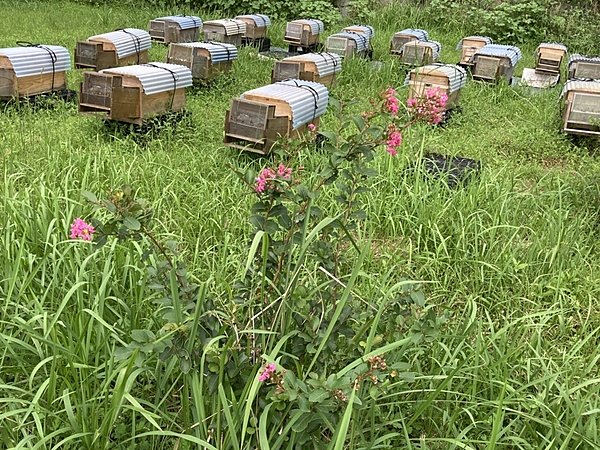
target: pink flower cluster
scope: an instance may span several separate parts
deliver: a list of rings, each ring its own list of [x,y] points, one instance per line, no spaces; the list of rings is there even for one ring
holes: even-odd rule
[[[425,91],[425,95],[418,97],[408,99],[407,105],[412,116],[417,120],[422,120],[433,125],[438,124],[442,121],[448,99],[448,95],[439,88],[430,88]]]
[[[383,94],[384,100],[384,109],[388,112],[393,116],[397,116],[399,109],[399,101],[396,95],[396,90],[390,86]]]
[[[274,363],[270,363],[265,366],[263,370],[259,376],[259,380],[260,382],[264,382],[270,379],[275,372],[276,370],[276,366]]]
[[[264,193],[268,191],[273,191],[277,190],[277,181],[291,181],[292,169],[280,163],[277,170],[270,168],[265,168],[261,171],[256,179],[254,188],[256,193]]]
[[[316,125],[312,123],[310,123],[307,125],[307,129],[311,132],[317,131],[316,130]]]
[[[398,148],[402,145],[402,136],[401,132],[392,125],[388,130],[388,134],[386,144],[386,149],[388,153],[392,156],[397,156],[398,152]]]
[[[71,227],[70,239],[81,239],[85,241],[90,241],[92,240],[95,229],[91,224],[89,224],[80,218],[76,218],[72,224]]]

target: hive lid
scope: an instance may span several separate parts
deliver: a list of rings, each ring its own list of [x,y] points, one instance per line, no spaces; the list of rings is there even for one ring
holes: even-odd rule
[[[568,52],[568,51],[567,47],[563,44],[559,43],[541,43],[537,48],[537,50],[544,48],[559,50],[566,52],[564,53]]]
[[[426,30],[418,29],[412,29],[408,28],[410,29],[405,29],[394,34],[397,35],[406,35],[413,36],[419,40],[423,41],[427,41],[429,38],[428,33]]]
[[[326,76],[330,74],[340,72],[342,68],[342,59],[339,54],[327,52],[321,53],[309,53],[285,58],[281,61],[295,61],[304,62],[308,61],[314,63],[317,69],[319,77]]]
[[[17,77],[23,77],[58,72],[63,72],[71,69],[71,62],[69,53],[67,49],[61,46],[51,45],[43,45],[39,44],[37,45],[9,48],[0,48],[0,56],[6,56],[10,62]]]
[[[118,57],[121,58],[147,50],[151,47],[151,38],[149,33],[145,30],[130,28],[124,28],[124,29],[97,35],[88,38],[88,41],[107,41],[112,43],[115,47]]]
[[[372,26],[366,25],[350,25],[352,26],[345,27],[342,31],[349,32],[360,32],[365,34],[368,35],[369,39],[373,37],[375,33],[374,34],[374,29]]]
[[[238,51],[235,45],[227,43],[211,42],[194,42],[190,43],[179,43],[175,45],[180,46],[194,48],[200,48],[205,49],[209,52],[212,62],[218,62],[235,60],[238,56]]]
[[[494,44],[488,44],[481,48],[476,51],[470,60],[474,60],[477,55],[492,56],[508,58],[510,60],[513,67],[518,63],[522,56],[521,52],[519,48],[515,46],[504,45]]]
[[[204,27],[211,26],[219,26],[223,27],[227,36],[242,34],[246,34],[246,24],[244,21],[236,19],[219,19],[217,20],[212,20],[204,22]]]
[[[600,65],[600,56],[589,56],[578,54],[572,54],[569,59],[569,64],[573,63],[574,62],[586,62],[599,63]]]
[[[484,45],[492,44],[493,42],[491,38],[487,36],[472,35],[474,36],[469,36],[465,37],[459,41],[457,45],[456,50],[462,50],[463,46],[463,42],[466,40],[476,40],[480,41],[484,43]]]
[[[241,20],[242,19],[250,19],[254,22],[257,27],[267,27],[271,25],[271,23],[270,19],[267,15],[259,14],[252,14],[250,15],[240,15],[235,17],[235,19]]]
[[[596,81],[591,81],[569,80],[564,86],[562,91],[561,96],[564,96],[567,92],[574,91],[578,91],[591,92],[600,94],[600,82]]]
[[[202,21],[200,17],[196,16],[175,15],[173,16],[166,16],[160,17],[155,19],[155,21],[163,21],[174,22],[178,24],[181,29],[185,29],[200,28],[202,27]]]
[[[324,30],[324,24],[321,20],[315,19],[297,19],[299,20],[294,20],[288,23],[298,23],[304,25],[308,25],[311,29],[311,34],[315,35],[318,34],[322,33]]]
[[[361,33],[347,32],[339,32],[341,33],[336,33],[329,36],[327,40],[328,44],[330,38],[339,39],[348,39],[353,40],[356,44],[356,51],[363,51],[369,47],[369,36],[365,34]],[[325,47],[328,47],[327,43]]]
[[[191,86],[193,83],[191,70],[185,66],[158,62],[152,62],[147,64],[135,65],[106,69],[99,72],[101,73],[125,75],[137,78],[141,84],[145,94],[150,95],[158,93]]]
[[[449,93],[455,92],[465,86],[468,78],[466,69],[457,65],[449,64],[436,63],[415,68],[408,73],[405,80],[405,85],[408,85],[411,79],[411,74],[415,74],[417,78],[420,75],[427,75],[429,74],[439,76],[444,76],[448,79]]]

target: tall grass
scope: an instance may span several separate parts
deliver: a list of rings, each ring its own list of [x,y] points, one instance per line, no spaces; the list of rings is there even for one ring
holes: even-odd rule
[[[403,156],[394,160],[382,157],[374,162],[381,175],[367,196],[368,220],[359,238],[372,243],[362,262],[354,265],[353,297],[368,304],[371,319],[404,279],[421,280],[433,315],[446,320],[422,345],[402,345],[390,352],[390,358],[403,362],[406,371],[380,394],[364,397],[362,407],[350,403],[331,443],[337,448],[476,449],[597,449],[600,403],[597,346],[600,324],[597,312],[600,289],[598,235],[599,168],[593,143],[582,147],[558,133],[558,91],[533,93],[523,89],[470,83],[463,91],[462,110],[444,129],[416,129],[405,140]],[[101,193],[125,183],[133,184],[155,207],[159,235],[181,241],[184,258],[207,296],[233,306],[235,283],[246,269],[250,198],[230,168],[262,167],[268,161],[227,150],[221,143],[224,114],[232,97],[269,81],[271,67],[244,48],[231,76],[188,96],[189,121],[142,140],[77,113],[74,104],[58,104],[52,109],[7,104],[0,113],[0,167],[3,174],[0,205],[0,447],[10,449],[155,449],[196,448],[247,449],[249,427],[259,434],[261,449],[289,448],[295,437],[291,424],[276,430],[263,428],[250,409],[263,395],[256,382],[239,392],[222,383],[214,397],[207,397],[202,371],[183,375],[174,362],[114,360],[116,348],[129,342],[132,330],[161,328],[162,324],[147,289],[141,245],[112,243],[98,252],[67,239],[69,222],[92,212],[79,196],[82,189]],[[169,11],[55,3],[29,2],[2,2],[0,13],[12,20],[0,36],[1,48],[20,40],[61,44],[73,49],[78,39],[124,26],[145,27],[149,18]],[[360,112],[370,98],[389,85],[403,85],[405,70],[385,53],[391,34],[401,27],[427,25],[428,19],[421,8],[388,8],[374,14],[375,56],[384,63],[380,69],[363,60],[348,61],[332,93]],[[424,150],[479,159],[484,164],[480,177],[456,191],[409,168]],[[461,30],[432,28],[429,34],[444,43],[443,60],[454,63],[459,57],[453,49]],[[324,155],[308,150],[297,156],[308,177]],[[336,207],[327,191],[320,206],[335,215]],[[163,60],[166,48],[153,47],[152,59]],[[531,66],[534,43],[524,50],[526,66]],[[82,76],[73,70],[69,81],[74,88]],[[272,31],[280,45],[282,23]],[[325,128],[335,120],[327,114],[322,121]],[[279,414],[266,408],[265,416]]]

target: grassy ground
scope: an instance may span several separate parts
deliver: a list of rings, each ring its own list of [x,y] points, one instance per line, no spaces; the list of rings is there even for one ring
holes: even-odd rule
[[[402,154],[395,160],[381,154],[374,164],[381,174],[368,198],[368,219],[362,237],[373,241],[361,294],[377,305],[377,291],[402,279],[424,280],[428,303],[450,312],[447,328],[422,351],[408,356],[415,379],[394,387],[370,406],[382,424],[399,430],[397,435],[379,441],[378,426],[357,427],[372,447],[348,443],[349,448],[466,448],[597,449],[600,405],[597,345],[599,336],[600,254],[598,244],[599,164],[596,157],[597,143],[577,144],[559,133],[559,89],[533,93],[525,89],[469,83],[462,94],[462,110],[445,129],[420,130],[405,138]],[[52,109],[9,106],[0,111],[0,164],[4,176],[0,198],[0,443],[3,448],[133,448],[132,437],[156,428],[146,425],[154,419],[163,430],[180,431],[177,409],[167,408],[178,389],[172,367],[130,373],[111,359],[115,348],[135,329],[154,326],[153,305],[145,298],[144,274],[133,250],[114,244],[98,255],[80,251],[67,238],[70,221],[91,211],[79,196],[82,189],[101,193],[128,182],[154,205],[160,233],[178,239],[196,279],[207,281],[213,295],[226,300],[246,261],[250,197],[230,168],[263,167],[267,162],[223,147],[223,119],[232,97],[269,82],[271,65],[244,48],[232,74],[209,88],[196,88],[187,95],[191,119],[144,140],[105,127],[98,119],[79,116],[75,104],[58,104]],[[148,20],[168,11],[85,6],[66,3],[0,2],[0,16],[11,18],[0,36],[0,47],[12,47],[17,40],[65,45],[72,50],[77,40],[125,26],[145,28]],[[366,61],[348,61],[331,95],[344,100],[358,99],[357,111],[388,85],[402,86],[405,71],[385,53],[392,33],[403,27],[427,27],[426,16],[415,8],[377,12],[371,24],[376,28],[375,58],[384,62],[379,70]],[[422,150],[474,158],[483,161],[482,176],[462,190],[450,191],[442,184],[404,176],[404,170]],[[455,63],[460,30],[429,29],[432,38],[443,42],[442,60]],[[177,448],[165,434],[148,438],[136,448]],[[297,158],[309,171],[324,156],[307,150]],[[521,67],[532,67],[534,44],[524,47]],[[151,60],[165,60],[166,48],[154,45]],[[271,34],[280,45],[284,23],[276,23]],[[74,70],[69,76],[70,87],[76,89],[82,75]],[[98,436],[126,436],[99,445]],[[116,393],[121,387],[126,394],[117,406]],[[334,119],[326,114],[321,125],[325,129]],[[334,212],[335,206],[326,202],[321,206]]]

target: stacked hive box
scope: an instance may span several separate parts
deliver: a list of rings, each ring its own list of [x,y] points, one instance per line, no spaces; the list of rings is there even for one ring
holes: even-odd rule
[[[165,16],[150,21],[148,28],[152,40],[163,43],[177,43],[194,42],[198,40],[202,27],[202,20],[196,16]]]
[[[64,47],[52,45],[34,45],[30,46],[0,49],[0,99],[5,99],[25,97],[59,91],[66,89],[66,73],[71,67],[69,51]]]
[[[319,117],[327,110],[329,95],[327,88],[323,84],[300,80],[288,80],[279,82],[246,92],[239,98],[232,101],[231,109],[227,111],[225,123],[225,145],[262,154],[267,154],[278,139],[282,137],[290,137],[306,131],[308,124],[312,123],[316,125]]]
[[[213,41],[232,44],[239,47],[242,43],[242,38],[246,32],[246,21],[235,19],[221,19],[217,20],[206,21],[204,24],[204,35],[206,41]]]
[[[237,59],[238,55],[237,49],[233,44],[219,43],[195,42],[193,43],[170,44],[169,49],[167,62],[173,64],[179,64],[187,67],[191,69],[192,75],[195,80],[211,80],[224,73],[230,71],[233,61]]]
[[[320,35],[324,30],[324,25],[322,21],[314,19],[299,19],[287,23],[284,38],[284,42],[288,43],[291,51],[295,51],[299,49],[315,49],[319,43]]]
[[[412,41],[428,41],[428,32],[424,30],[418,29],[405,29],[401,31],[394,34],[390,43],[390,53],[397,55],[401,55],[405,44]]]
[[[189,68],[179,65],[154,62],[154,63],[107,69],[97,72],[86,72],[80,90],[80,98],[79,111],[86,113],[100,113],[113,120],[141,125],[145,119],[166,114],[170,112],[182,110],[185,104],[185,88],[192,85],[192,74]]]
[[[462,39],[457,46],[457,50],[461,50],[461,56],[459,64],[466,66],[472,66],[471,60],[476,51],[486,45],[493,44],[492,39],[486,36],[469,36]]]
[[[553,75],[560,75],[560,70],[563,60],[567,53],[567,47],[562,44],[554,43],[541,43],[536,50],[536,62],[535,71],[538,73]]]
[[[270,47],[270,41],[267,35],[268,27],[272,25],[270,19],[268,16],[260,14],[255,14],[251,15],[244,15],[236,16],[234,19],[244,21],[246,25],[246,30],[242,38],[243,45],[250,45],[256,47],[261,51],[268,51]]]
[[[496,83],[503,78],[509,83],[512,81],[513,74],[515,66],[521,58],[521,52],[518,47],[505,45],[489,44],[477,50],[471,59],[473,65],[472,72],[473,79]]]
[[[565,84],[562,94],[564,100],[563,115],[563,131],[570,134],[589,136],[591,135],[600,136],[600,81],[590,81],[570,80]]]
[[[409,85],[409,93],[408,98],[418,98],[424,96],[429,89],[438,89],[449,97],[446,105],[446,111],[453,109],[458,105],[461,90],[465,85],[467,81],[467,73],[465,69],[459,65],[441,64],[432,64],[412,69],[407,76],[405,84]]]
[[[77,43],[75,53],[75,64],[76,68],[89,68],[95,70],[101,70],[107,68],[116,67],[134,64],[148,63],[148,50],[151,46],[151,38],[149,33],[144,30],[129,28],[90,37],[85,41],[81,41]]]
[[[325,50],[330,53],[335,53],[343,57],[357,56],[368,57],[370,54],[370,35],[362,32],[341,32],[329,36],[326,41],[325,46]]]
[[[336,74],[340,72],[342,68],[342,60],[340,55],[333,53],[308,53],[300,55],[289,57],[276,62],[272,75],[272,82],[282,81],[288,79],[297,79],[317,82],[329,86],[333,84]]]

